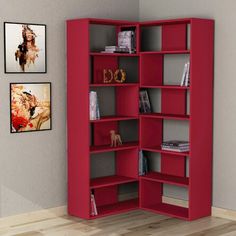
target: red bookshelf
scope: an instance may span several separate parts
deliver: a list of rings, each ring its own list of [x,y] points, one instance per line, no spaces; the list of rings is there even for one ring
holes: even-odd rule
[[[212,121],[213,87],[213,59],[214,21],[207,19],[187,18],[181,19],[139,22],[86,18],[88,19],[76,19],[67,21],[67,40],[68,114],[68,214],[85,219],[91,219],[120,213],[140,208],[156,213],[187,220],[192,220],[211,215],[212,181]],[[161,145],[164,140],[166,127],[164,122],[174,122],[176,126],[183,121],[188,127],[188,140],[190,144],[190,152],[178,152],[162,150]],[[190,86],[179,86],[181,78],[175,83],[166,83],[165,79],[167,67],[166,60],[169,56],[190,58]],[[135,30],[136,40],[136,53],[101,53],[106,45],[117,45],[117,32],[129,29]],[[151,113],[139,114],[139,89],[146,89],[160,93],[160,111],[155,110]],[[188,195],[188,207],[180,207],[163,201],[163,190],[165,184],[187,189]],[[151,171],[143,176],[139,176],[139,149],[148,154],[157,153],[160,157],[160,171]],[[98,158],[102,156],[104,161],[111,161],[110,157],[104,158],[106,153],[112,153],[114,160],[114,173],[108,175],[104,173],[94,178],[91,172],[92,158]],[[127,72],[127,80],[123,83],[103,84],[103,69],[110,69],[115,70],[123,67]],[[100,106],[101,118],[97,120],[89,120],[89,94],[90,90],[97,91],[99,98],[103,99],[104,107]],[[151,42],[160,40],[160,46],[158,50],[150,45],[145,45],[146,39],[145,30],[157,27],[161,31],[161,37]],[[138,183],[138,198],[120,201],[120,187]],[[111,147],[109,133],[111,129],[123,135],[128,134],[121,146]],[[99,40],[99,34],[96,39],[92,38],[91,27],[106,27],[109,31],[109,37],[103,41]],[[94,194],[98,212],[97,216],[90,216],[90,198],[91,190]],[[107,94],[112,94],[113,99],[103,97]],[[111,109],[107,109],[108,104],[113,104]],[[101,34],[108,31],[97,31]],[[188,164],[188,174],[186,170]]]

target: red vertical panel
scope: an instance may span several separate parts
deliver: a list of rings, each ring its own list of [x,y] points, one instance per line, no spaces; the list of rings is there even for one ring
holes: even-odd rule
[[[150,147],[160,148],[159,146],[161,145],[162,141],[162,133],[163,121],[162,119],[144,118],[142,116],[140,121],[141,123],[141,134],[140,132],[141,137],[139,138],[141,138],[140,142],[141,148]]]
[[[162,85],[163,77],[163,55],[153,54],[149,54],[145,55],[141,54],[140,59],[140,81],[142,86],[146,86],[150,85],[153,86],[158,85]]]
[[[113,204],[117,203],[118,199],[118,187],[116,184],[115,186],[111,186],[102,188],[98,188],[94,190],[94,194],[96,202],[97,207],[105,205]],[[98,213],[99,215],[99,212]]]
[[[146,208],[144,207],[149,207],[157,204],[162,202],[162,184],[157,182],[150,181],[141,179],[140,182],[140,206]]]
[[[94,136],[93,145],[97,146],[102,145],[107,145],[111,144],[110,133],[111,130],[115,130],[115,132],[118,132],[118,123],[115,121],[111,122],[106,122],[98,123],[94,123],[94,131],[93,138]]]
[[[72,215],[88,219],[90,214],[90,202],[89,179],[90,178],[89,171],[89,97],[88,99],[89,89],[88,81],[89,75],[89,25],[87,20],[72,20],[67,22],[67,63],[68,68],[67,71],[67,81],[68,95],[67,99],[68,125],[68,212]]]
[[[162,49],[163,51],[172,50],[185,50],[187,47],[187,25],[185,24],[172,24],[168,25],[163,25],[162,28]]]
[[[116,115],[121,116],[138,116],[139,110],[139,88],[136,86],[132,86],[130,87],[117,87],[116,90]]]
[[[186,113],[186,92],[187,91],[183,90],[164,89],[163,88],[161,95],[161,105],[162,113],[167,114],[185,115]]]
[[[128,150],[118,151],[116,154],[116,174],[118,175],[130,177],[134,178],[138,178],[138,149],[131,149],[133,150]]]
[[[189,173],[190,177],[189,188],[189,215],[190,219],[194,219],[205,216],[211,215],[212,195],[212,116],[213,108],[212,110],[213,102],[212,104],[213,96],[213,73],[214,25],[214,21],[210,20],[192,19],[191,22],[191,45],[190,66],[191,64],[190,72],[191,76],[190,95],[190,162]]]
[[[118,60],[116,56],[94,56],[93,59],[93,83],[103,83],[103,70],[106,69],[111,69],[114,74],[115,71],[118,67]]]
[[[161,157],[161,172],[166,174],[178,176],[184,177],[185,175],[185,166],[186,168],[185,161],[185,157],[170,155],[166,154],[162,154]]]

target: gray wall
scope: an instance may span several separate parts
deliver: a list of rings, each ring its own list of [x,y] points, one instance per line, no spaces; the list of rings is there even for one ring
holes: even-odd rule
[[[1,37],[0,50],[0,118],[1,122],[0,141],[1,152],[0,163],[0,217],[23,213],[41,209],[59,206],[66,204],[67,183],[66,164],[66,71],[65,30],[65,20],[72,18],[92,17],[134,20],[138,20],[139,6],[137,0],[72,0],[68,1],[60,0],[35,0],[31,1],[27,0],[0,0],[0,33]],[[3,54],[3,21],[38,23],[43,23],[47,25],[47,42],[48,50],[47,54],[48,62],[48,74],[27,75],[21,74],[16,75],[4,74],[3,67],[4,63]],[[10,134],[9,127],[9,82],[23,82],[26,81],[52,81],[52,100],[53,130],[35,133]]]
[[[218,0],[140,0],[140,20],[164,19],[169,18],[197,17],[210,18],[215,19],[215,69],[214,92],[214,136],[213,159],[213,206],[236,210],[236,190],[235,186],[236,180],[236,173],[235,169],[236,163],[236,140],[235,136],[236,132],[236,100],[234,96],[236,85],[236,73],[235,69],[236,55],[236,35],[235,31],[236,13],[235,15],[236,4],[236,0],[228,0],[226,1]]]

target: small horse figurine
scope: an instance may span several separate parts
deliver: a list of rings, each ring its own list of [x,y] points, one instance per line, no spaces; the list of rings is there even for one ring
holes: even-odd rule
[[[118,146],[122,145],[122,142],[121,137],[118,133],[117,135],[114,130],[112,130],[110,131],[111,139],[111,147],[116,147],[118,144]]]

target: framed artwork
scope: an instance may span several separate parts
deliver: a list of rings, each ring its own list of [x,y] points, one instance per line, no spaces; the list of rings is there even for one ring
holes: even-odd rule
[[[140,113],[151,113],[152,111],[151,105],[149,97],[148,92],[147,90],[140,90],[139,97],[139,109]]]
[[[40,24],[16,23],[8,22],[4,22],[4,47],[5,69],[5,73],[46,73],[46,25]]]
[[[46,82],[40,83],[34,82],[36,83],[10,83],[10,128],[11,133],[16,133],[36,131],[50,130],[52,129],[51,108],[51,82]]]

